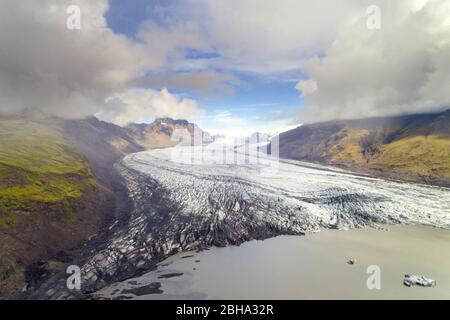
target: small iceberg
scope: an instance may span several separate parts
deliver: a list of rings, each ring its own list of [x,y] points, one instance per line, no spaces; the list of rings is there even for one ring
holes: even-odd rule
[[[436,282],[435,280],[426,278],[422,276],[413,275],[409,274],[405,274],[403,282],[405,286],[410,287],[416,285],[426,287],[432,287],[436,286]]]

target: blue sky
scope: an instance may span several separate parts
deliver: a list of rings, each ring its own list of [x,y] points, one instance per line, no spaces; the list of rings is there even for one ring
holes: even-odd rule
[[[183,88],[166,86],[170,93],[175,94],[195,100],[203,111],[203,115],[193,118],[206,129],[215,132],[234,130],[241,130],[245,127],[252,126],[256,129],[267,130],[280,130],[299,123],[295,116],[297,110],[302,107],[304,102],[301,93],[294,87],[301,76],[300,71],[264,74],[251,71],[233,70],[225,70],[213,67],[197,68],[192,69],[188,66],[174,67],[169,64],[155,72],[163,73],[170,69],[171,74],[204,71],[226,72],[234,77],[236,83],[231,83],[232,90],[208,92],[197,92],[189,88]],[[114,33],[124,35],[128,38],[139,41],[138,33],[141,24],[151,21],[157,24],[167,26],[168,22],[165,18],[165,12],[176,1],[144,0],[123,1],[119,0],[110,0],[109,10],[104,14],[108,25]],[[220,53],[212,51],[207,52],[193,48],[186,48],[183,56],[190,61],[202,61],[220,58]],[[151,88],[159,90],[165,85],[153,84]],[[223,121],[226,114],[227,121]],[[218,121],[214,121],[217,115]]]
[[[116,33],[124,34],[129,37],[134,37],[138,30],[140,24],[144,21],[150,19],[157,19],[158,17],[154,15],[154,7],[167,5],[168,1],[158,1],[154,0],[150,1],[146,0],[135,0],[131,1],[115,0],[109,0],[109,10],[107,11],[105,16],[109,27]]]

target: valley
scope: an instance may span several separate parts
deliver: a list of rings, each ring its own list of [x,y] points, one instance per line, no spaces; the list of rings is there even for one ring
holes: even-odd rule
[[[0,25],[0,300],[266,299],[349,299],[450,298],[450,59],[450,0],[369,1],[245,0],[239,1],[1,0]],[[212,317],[219,308],[204,309],[180,302],[180,314]],[[238,301],[225,309],[231,317],[250,310]],[[170,303],[154,303],[149,316],[161,310],[170,316]],[[377,266],[382,267],[384,292],[371,292],[378,285]],[[364,286],[369,266],[375,266],[372,284]],[[273,317],[282,318],[289,308],[274,307]],[[292,306],[294,313],[305,314],[303,306]],[[125,317],[135,308],[121,308]],[[73,309],[87,314],[85,307]],[[313,312],[326,310],[313,306]]]
[[[398,175],[388,176],[389,180],[374,177],[383,175],[359,168],[353,171],[353,165],[340,165],[311,157],[304,162],[285,152],[294,152],[286,142],[286,133],[280,134],[279,153],[282,158],[262,152],[267,141],[250,146],[254,141],[245,139],[236,144],[213,138],[189,122],[160,119],[151,124],[121,127],[91,118],[80,120],[42,119],[38,120],[5,119],[2,124],[3,144],[3,165],[6,169],[1,201],[10,205],[0,208],[3,266],[3,291],[18,292],[20,297],[44,299],[85,299],[105,287],[156,269],[161,261],[178,253],[202,251],[212,247],[238,246],[249,241],[266,239],[284,235],[310,235],[325,230],[348,230],[368,227],[382,230],[384,225],[425,225],[450,230],[450,194],[448,188],[397,180]],[[67,291],[65,267],[72,264],[82,267],[82,291]],[[409,154],[423,167],[427,162],[426,154],[421,156],[411,147],[400,156],[394,152],[402,148],[395,147],[393,151],[378,155],[371,164],[389,158],[397,161]],[[200,144],[174,146],[172,136],[176,130],[201,133],[203,140]],[[327,152],[344,148],[332,157],[343,161],[351,143],[359,145],[365,135],[336,141],[336,146],[327,145]],[[36,196],[18,192],[14,196],[10,193],[21,188],[35,192]],[[297,139],[295,143],[314,143],[314,135],[306,140]],[[416,136],[426,144],[435,138]],[[361,154],[348,154],[356,164]],[[36,248],[34,255],[26,255],[32,245]],[[321,128],[321,140],[329,134]],[[159,288],[151,286],[147,290],[158,292]],[[310,130],[306,125],[295,130]],[[49,141],[45,149],[40,141]],[[445,155],[446,144],[440,146]],[[447,159],[438,165],[445,167]],[[153,142],[154,148],[145,150]],[[414,163],[405,159],[407,165]],[[42,151],[49,155],[47,160]]]
[[[397,182],[360,176],[340,170],[294,161],[283,161],[272,167],[273,158],[265,155],[258,155],[258,164],[251,165],[210,162],[201,163],[192,159],[211,159],[202,155],[223,151],[223,145],[212,144],[204,147],[180,147],[150,150],[126,156],[116,167],[124,178],[135,208],[126,221],[116,221],[111,228],[110,237],[80,260],[82,273],[83,292],[87,294],[97,291],[106,285],[126,279],[156,268],[158,263],[170,256],[180,252],[204,250],[212,246],[221,247],[241,244],[255,239],[260,240],[282,235],[310,235],[326,229],[346,230],[365,227],[381,228],[380,225],[419,224],[450,230],[450,192],[445,188]],[[43,285],[34,297],[50,299],[71,298],[74,294],[65,289],[64,274]]]

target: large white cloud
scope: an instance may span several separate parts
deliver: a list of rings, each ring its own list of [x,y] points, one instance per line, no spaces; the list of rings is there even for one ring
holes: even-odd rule
[[[178,119],[189,119],[196,116],[200,116],[203,112],[200,108],[196,101],[170,93],[166,88],[160,91],[149,89],[133,89],[119,95],[112,97],[108,100],[107,107],[97,115],[101,119],[120,125],[125,125],[131,122],[145,122],[155,118],[168,117]]]
[[[327,50],[322,58],[314,57],[307,62],[303,69],[310,79],[298,82],[297,87],[306,97],[306,108],[300,111],[300,119],[308,122],[374,116],[394,115],[421,112],[434,112],[450,107],[450,2],[437,0],[427,1],[400,0],[392,1],[374,1],[381,9],[381,28],[377,30],[369,30],[366,25],[367,17],[364,12],[351,24],[342,27],[331,47]],[[316,84],[315,90],[310,90],[312,82]]]
[[[107,26],[103,16],[107,9],[107,1],[77,0],[36,0],[30,1],[2,0],[0,14],[0,113],[7,114],[26,112],[35,112],[73,118],[93,114],[103,107],[105,98],[126,88],[126,84],[135,77],[145,68],[162,66],[164,59],[147,51],[144,56],[143,46],[135,44],[122,36],[115,35]],[[69,30],[66,26],[66,21],[69,16],[66,11],[69,5],[78,5],[81,10],[81,30]]]
[[[134,86],[174,87],[194,90],[202,94],[212,91],[232,92],[234,87],[241,84],[234,72],[253,72],[278,79],[295,73],[306,80],[296,84],[306,102],[306,107],[300,113],[300,120],[311,121],[442,110],[450,105],[449,83],[450,79],[450,37],[449,2],[442,0],[401,0],[391,1],[323,0],[319,1],[297,0],[264,1],[256,0],[178,0],[160,10],[163,19],[143,22],[138,35],[139,43],[113,33],[107,26],[104,15],[108,7],[106,0],[44,0],[26,1],[4,0],[0,12],[0,113],[16,113],[28,110],[66,117],[78,117],[99,112],[120,123],[142,119],[137,110],[131,111],[130,103],[114,99],[105,104],[105,98],[119,96]],[[66,9],[69,4],[78,4],[82,11],[82,30],[69,31],[66,27]],[[374,3],[382,8],[382,24],[380,30],[368,30],[366,26],[366,8]],[[200,53],[196,59],[191,59],[186,53],[193,49]],[[190,113],[178,114],[176,109],[174,115],[190,117]],[[197,107],[186,108],[195,115]],[[155,112],[161,108],[149,108]]]
[[[302,66],[302,62],[314,54],[321,53],[333,41],[337,29],[351,17],[357,7],[354,0],[341,1],[329,0],[314,1],[306,0],[282,0],[272,1],[250,0],[180,0],[167,7],[164,13],[164,23],[157,24],[153,22],[146,23],[141,27],[140,37],[148,43],[158,44],[161,50],[172,53],[170,57],[171,66],[178,68],[188,67],[193,68],[214,68],[261,73],[276,73],[297,70]],[[187,48],[194,48],[202,51],[219,53],[217,59],[185,59],[183,51]]]
[[[202,71],[184,72],[164,72],[146,75],[143,77],[138,79],[132,83],[134,86],[141,87],[167,87],[185,90],[187,89],[203,95],[208,96],[225,93],[234,93],[236,85],[237,86],[243,83],[240,80],[230,72],[218,72],[214,70],[200,70]]]
[[[177,2],[169,7],[165,13],[168,23],[157,25],[153,22],[141,29],[141,36],[150,43],[162,42],[164,48],[172,48],[172,53],[168,59],[173,69],[196,68],[201,70],[211,68],[267,74],[292,75],[293,70],[304,79],[295,85],[306,99],[306,108],[300,112],[300,121],[311,121],[436,111],[448,108],[450,102],[448,86],[449,76],[450,2],[443,0],[354,0],[332,1],[287,0],[273,1],[245,0],[229,1],[186,0]],[[367,7],[377,4],[381,9],[381,30],[371,30],[367,28]],[[183,53],[185,48],[193,48],[218,54],[214,59],[186,59]]]

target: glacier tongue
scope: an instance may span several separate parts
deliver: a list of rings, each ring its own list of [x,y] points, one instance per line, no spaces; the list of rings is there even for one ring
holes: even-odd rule
[[[179,205],[179,214],[191,218],[202,217],[211,221],[217,226],[233,224],[235,220],[253,225],[267,225],[284,232],[305,233],[323,228],[352,228],[365,225],[371,222],[390,223],[421,223],[450,229],[450,189],[388,181],[354,175],[343,171],[337,171],[318,166],[313,166],[293,161],[282,161],[271,169],[271,159],[260,154],[257,163],[213,163],[199,159],[206,153],[211,153],[215,146],[209,147],[182,147],[147,151],[126,157],[123,162],[125,166],[153,179],[167,192],[167,197]],[[238,229],[238,233],[248,231]],[[184,151],[176,153],[180,148]]]
[[[257,161],[224,161],[221,149],[212,145],[208,147],[180,147],[145,151],[127,156],[118,168],[125,180],[135,207],[128,224],[120,229],[106,248],[88,261],[83,268],[86,282],[97,281],[100,275],[114,278],[119,274],[124,277],[135,273],[141,268],[149,268],[157,260],[179,251],[201,249],[214,245],[221,246],[240,243],[254,239],[262,239],[282,234],[304,234],[318,231],[322,228],[347,229],[360,227],[375,223],[421,223],[450,229],[450,193],[448,189],[394,182],[359,176],[345,172],[293,161],[281,161],[274,164],[272,158],[259,153]],[[105,257],[112,257],[116,263],[103,263]]]
[[[206,147],[180,147],[152,150],[129,155],[117,166],[126,182],[134,208],[128,220],[118,223],[106,245],[86,260],[82,268],[84,291],[96,290],[109,282],[121,280],[149,269],[169,255],[180,251],[202,249],[214,245],[221,246],[240,243],[254,239],[262,239],[283,234],[305,234],[318,231],[322,228],[345,229],[357,228],[376,223],[397,224],[425,224],[450,229],[450,189],[389,181],[354,175],[347,172],[295,161],[275,160],[263,154],[257,154],[257,161],[223,162],[222,149],[213,145]],[[235,148],[235,156],[240,154],[241,150]]]

